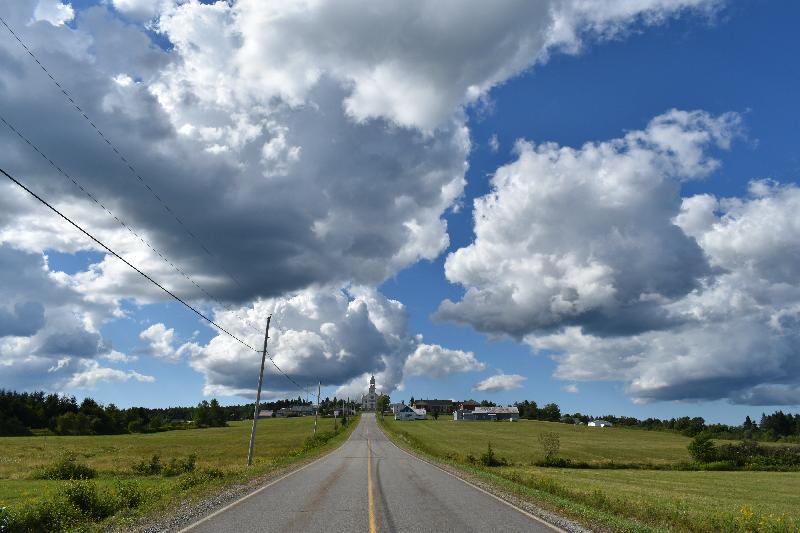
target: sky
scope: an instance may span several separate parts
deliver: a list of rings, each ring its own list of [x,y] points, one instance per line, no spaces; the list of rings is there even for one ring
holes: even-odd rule
[[[23,0],[0,6],[0,165],[132,263],[236,337],[221,332],[145,280],[9,182],[0,186],[0,388],[53,391],[125,406],[191,405],[213,396],[228,404],[254,400],[266,316],[272,315],[269,352],[286,376],[267,365],[264,398],[298,397],[321,381],[323,396],[361,396],[371,374],[394,401],[413,397],[555,402],[566,412],[667,418],[687,415],[730,424],[777,409],[797,411],[800,398],[800,162],[797,153],[800,75],[792,23],[800,9],[792,2],[680,0],[502,2],[420,2],[401,4],[299,2],[134,0],[79,1]]]

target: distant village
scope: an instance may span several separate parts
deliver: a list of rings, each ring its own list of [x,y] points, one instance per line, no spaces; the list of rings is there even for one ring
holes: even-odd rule
[[[579,414],[561,416],[558,406],[551,403],[538,410],[535,403],[526,401],[512,406],[500,406],[485,400],[480,402],[473,400],[456,401],[449,399],[417,399],[411,398],[410,402],[389,403],[389,396],[377,391],[375,377],[371,376],[368,390],[361,398],[360,402],[349,400],[326,399],[318,404],[310,403],[300,403],[274,410],[265,409],[259,412],[259,418],[310,416],[321,416],[344,417],[354,415],[358,412],[379,412],[392,415],[395,420],[402,421],[423,420],[429,418],[437,419],[441,416],[450,417],[455,421],[518,421],[521,416],[525,418],[536,418],[578,425],[587,425],[591,427],[611,427],[614,423],[601,419],[593,419]],[[530,416],[541,412],[544,416]]]

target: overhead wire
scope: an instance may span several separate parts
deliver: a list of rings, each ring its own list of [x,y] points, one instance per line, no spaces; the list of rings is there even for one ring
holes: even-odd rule
[[[242,283],[226,269],[222,262],[167,204],[140,174],[133,165],[116,146],[91,119],[70,94],[44,65],[7,22],[1,15],[0,22],[87,122],[118,157],[130,172],[151,194],[208,256],[212,257],[229,278],[244,291]],[[0,169],[4,175],[105,249],[169,295],[187,307],[199,316],[223,332],[254,351],[260,352],[234,335],[157,282],[147,274],[140,270],[32,191],[5,171]],[[183,275],[207,296],[224,307],[226,306],[209,294],[152,246],[96,199],[93,195],[46,156],[30,141],[4,119],[3,123],[24,140],[61,174],[68,178],[91,199],[100,206],[111,216],[143,242],[166,262]],[[281,369],[269,353],[269,360],[280,373],[301,390],[309,392]],[[257,328],[228,308],[238,318],[255,329]]]
[[[184,222],[169,206],[142,176],[139,172],[117,147],[103,132],[87,114],[58,80],[52,74],[11,27],[4,18],[0,16],[0,22],[55,85],[70,103],[117,156],[124,165],[130,172],[151,194],[184,230],[200,247],[207,255],[215,260],[223,271],[240,289],[245,290],[241,282],[227,269],[218,256],[211,251],[205,244]]]
[[[137,232],[130,223],[126,222],[113,212],[90,191],[74,177],[65,171],[48,156],[34,143],[28,137],[23,134],[0,113],[0,121],[54,168],[57,172],[72,183],[92,201],[101,208],[110,216],[173,269],[185,278],[208,298],[235,316],[244,323],[260,333],[260,329],[249,321],[238,314],[231,306],[226,304],[210,293],[183,270]]]
[[[10,180],[30,195],[77,229],[113,256],[120,260],[154,285],[192,311],[201,318],[238,342],[251,350],[258,352],[256,349],[220,325],[200,311],[155,280],[149,275],[131,263],[118,253],[48,202],[41,197],[12,175],[2,168],[0,168],[0,172]]]

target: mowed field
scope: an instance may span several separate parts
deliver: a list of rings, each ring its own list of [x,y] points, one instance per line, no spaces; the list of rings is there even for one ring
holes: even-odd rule
[[[341,433],[324,446],[310,450],[304,448],[305,440],[313,434],[314,417],[265,419],[258,422],[253,468],[246,466],[251,421],[233,422],[228,427],[171,431],[151,434],[132,434],[105,436],[0,437],[0,507],[13,508],[37,503],[63,490],[69,481],[33,479],[40,469],[54,463],[66,452],[75,453],[78,462],[97,469],[96,483],[99,489],[110,488],[120,481],[132,481],[152,494],[153,504],[164,506],[174,499],[204,492],[226,483],[242,481],[334,447],[344,440],[348,432]],[[191,453],[197,456],[196,470],[217,469],[225,476],[189,490],[180,487],[178,477],[145,476],[134,473],[134,465],[158,455],[162,464],[172,459],[186,459]],[[333,431],[334,420],[319,418],[318,432]],[[147,512],[147,507],[138,513]]]
[[[597,428],[524,420],[517,422],[454,422],[450,419],[400,422],[385,417],[385,427],[399,444],[415,448],[537,502],[547,508],[564,513],[592,525],[602,525],[620,531],[800,531],[800,472],[698,471],[668,470],[691,460],[686,447],[691,439],[674,433],[617,428]],[[538,437],[543,432],[558,432],[560,444],[559,457],[587,463],[598,468],[548,468],[533,466],[544,456]],[[477,457],[486,452],[489,441],[496,455],[509,460],[510,466],[491,468],[468,464],[467,455]]]

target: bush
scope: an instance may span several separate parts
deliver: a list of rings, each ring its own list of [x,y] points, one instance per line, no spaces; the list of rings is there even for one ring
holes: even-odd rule
[[[717,459],[717,450],[711,438],[710,434],[706,432],[701,432],[695,436],[688,446],[688,450],[693,458],[697,461],[703,463],[709,463]]]
[[[178,485],[181,489],[186,490],[192,487],[217,479],[224,477],[224,473],[218,469],[204,469],[199,471],[186,473],[178,478]]]
[[[147,498],[147,492],[141,487],[139,483],[132,481],[120,481],[116,484],[115,491],[115,497],[117,501],[118,507],[133,509],[134,508],[138,508]]]
[[[94,482],[85,481],[75,481],[71,483],[64,489],[63,494],[68,502],[80,511],[85,516],[95,520],[103,519],[115,513],[116,507],[116,503],[111,495],[98,493],[97,488]]]
[[[166,464],[162,464],[159,455],[153,455],[149,461],[143,461],[137,464],[133,468],[134,472],[140,475],[162,475],[165,477],[171,477],[194,471],[197,459],[197,455],[193,453],[184,459],[178,459],[172,458]]]
[[[327,431],[323,432],[319,432],[307,438],[304,443],[303,450],[307,451],[324,445],[334,437],[336,436],[338,432]]]
[[[168,463],[164,465],[161,472],[163,476],[170,477],[194,471],[196,465],[197,455],[195,454],[191,454],[185,459],[171,459]]]
[[[15,532],[36,533],[44,531],[65,531],[74,527],[82,518],[79,510],[61,497],[50,500],[45,500],[38,504],[26,506],[12,513],[6,512],[0,524],[8,529],[2,529],[2,531]]]
[[[160,461],[160,455],[153,455],[149,461],[143,461],[137,464],[133,468],[134,472],[141,475],[157,475],[161,474],[163,466]]]
[[[67,480],[72,480],[91,479],[97,476],[96,470],[82,463],[78,463],[76,455],[72,452],[65,452],[57,462],[43,469],[33,476],[38,479]]]
[[[480,456],[479,461],[481,465],[489,467],[502,466],[506,466],[510,463],[504,458],[500,457],[495,454],[491,446],[491,443],[488,443],[488,448],[486,452]]]

